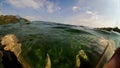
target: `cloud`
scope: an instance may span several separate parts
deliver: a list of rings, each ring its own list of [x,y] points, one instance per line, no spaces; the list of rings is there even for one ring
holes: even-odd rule
[[[9,3],[15,7],[22,8],[31,8],[36,9],[40,7],[40,5],[34,0],[8,0]]]
[[[77,0],[77,2],[71,7],[73,12],[83,11],[86,10],[90,8],[90,6],[87,6],[86,2],[88,1],[84,0]]]
[[[66,18],[63,22],[66,24],[79,25],[81,25],[91,27],[106,27],[104,26],[108,27],[112,27],[116,26],[115,22],[117,21],[111,19],[107,19],[106,17],[99,14],[96,13],[98,12],[94,12],[90,11],[89,12],[87,11],[86,10],[87,14],[85,13],[81,15],[77,15]]]
[[[36,21],[40,19],[42,17],[38,16],[26,16],[23,18],[25,18],[31,21]]]
[[[41,8],[46,8],[46,10],[48,13],[52,13],[57,11],[61,9],[59,6],[52,2],[48,0],[8,0],[7,2],[13,6],[19,8],[28,8],[37,9],[37,10]]]
[[[87,15],[88,14],[94,15],[95,13],[91,11],[86,11]]]
[[[80,10],[81,9],[77,6],[73,6],[72,8],[73,12],[76,12]]]
[[[62,9],[55,4],[51,2],[47,1],[46,4],[47,12],[49,13],[53,13],[53,12],[61,10]]]
[[[95,12],[88,10],[87,9],[86,14],[87,14],[91,16],[91,19],[98,19],[102,16],[97,13],[99,12]]]

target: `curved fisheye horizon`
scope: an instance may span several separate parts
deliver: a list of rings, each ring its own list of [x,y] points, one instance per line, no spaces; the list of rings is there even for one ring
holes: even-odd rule
[[[0,0],[0,68],[110,68],[120,68],[120,14],[120,0]]]
[[[120,29],[120,19],[119,21],[120,15],[120,4],[119,0],[90,0],[92,1],[86,0],[13,0],[0,0],[0,14],[13,15],[19,15],[29,20],[34,21],[48,21],[64,23],[65,24],[80,25],[92,27],[119,27]]]

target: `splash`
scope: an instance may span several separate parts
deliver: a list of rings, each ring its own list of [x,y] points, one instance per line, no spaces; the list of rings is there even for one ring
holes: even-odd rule
[[[99,38],[99,42],[105,49],[107,47],[106,52],[107,52],[106,55],[107,60],[113,55],[116,48],[115,47],[115,42],[112,40],[107,40],[103,38]],[[107,46],[108,45],[108,48]]]
[[[115,47],[115,42],[112,40],[107,40],[103,38],[100,38],[99,41],[105,49],[104,50],[102,54],[101,55],[101,56],[98,61],[95,67],[95,68],[99,68],[102,62],[106,57],[107,61],[111,58],[114,53]]]

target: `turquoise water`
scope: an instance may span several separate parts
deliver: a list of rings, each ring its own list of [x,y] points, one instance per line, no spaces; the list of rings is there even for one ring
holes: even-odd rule
[[[84,62],[89,66],[92,68],[94,68],[94,67],[98,61],[98,60],[104,49],[104,48],[100,42],[99,41],[100,38],[102,37],[108,40],[112,40],[116,43],[115,44],[117,48],[119,45],[120,38],[120,34],[116,32],[110,32],[94,29],[82,26],[76,26],[63,24],[46,22],[39,21],[35,21],[30,24],[25,24],[21,26],[20,27],[19,23],[16,24],[0,25],[0,35],[1,37],[7,34],[11,34],[11,33],[16,35],[22,44],[22,51],[21,56],[23,56],[26,62],[30,64],[33,68],[44,68],[45,66],[46,53],[47,54],[49,54],[52,68],[75,68],[76,60],[76,56],[80,50],[84,50],[88,58],[88,59],[86,62],[84,59],[80,61],[84,67]],[[105,63],[104,61],[103,63]]]

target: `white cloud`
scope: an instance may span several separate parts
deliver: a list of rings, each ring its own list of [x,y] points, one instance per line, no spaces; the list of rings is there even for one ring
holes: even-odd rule
[[[86,11],[87,14],[93,14],[93,12],[91,11]]]
[[[116,26],[115,22],[117,21],[109,19],[108,19],[104,16],[97,14],[97,13],[96,11],[94,15],[94,12],[87,12],[88,14],[85,14],[73,16],[66,18],[63,22],[66,24],[79,25],[81,25],[91,27],[112,27]],[[89,14],[91,15],[89,17],[88,13]]]
[[[61,9],[60,7],[59,7],[55,4],[51,2],[47,1],[46,4],[47,11],[48,13],[52,13]]]
[[[91,16],[91,19],[98,19],[102,16],[97,13],[99,12],[95,12],[88,10],[87,9],[86,14],[87,14]]]
[[[95,12],[88,10],[87,9],[86,14],[95,15],[99,14],[97,13],[99,12]]]
[[[52,13],[61,9],[59,6],[54,3],[47,0],[8,0],[7,2],[15,7],[20,8],[30,8],[34,9],[47,8],[46,10],[48,13]]]
[[[27,8],[25,7],[30,8],[36,9],[40,7],[38,3],[34,0],[8,0],[9,3],[15,7],[22,8]]]
[[[40,17],[36,16],[26,16],[23,18],[25,18],[31,21],[35,21],[40,19],[42,17],[38,16]]]
[[[80,10],[81,9],[77,6],[73,6],[72,8],[73,12],[76,12]]]

